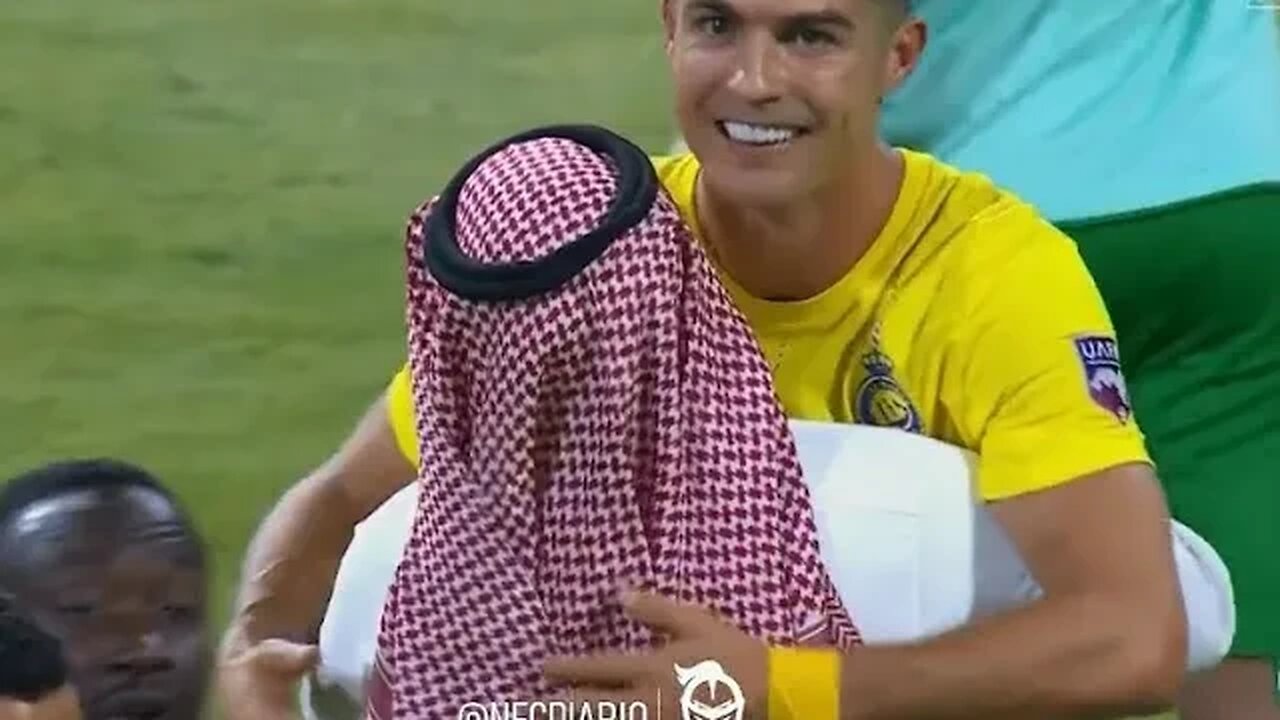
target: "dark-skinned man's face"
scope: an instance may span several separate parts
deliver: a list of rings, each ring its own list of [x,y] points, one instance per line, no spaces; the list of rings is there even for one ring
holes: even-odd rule
[[[198,539],[191,535],[177,510],[161,495],[144,487],[72,490],[31,503],[0,529],[0,584],[16,596],[20,605],[48,630],[62,639],[87,720],[193,720],[199,717],[211,659],[206,617],[206,578]]]

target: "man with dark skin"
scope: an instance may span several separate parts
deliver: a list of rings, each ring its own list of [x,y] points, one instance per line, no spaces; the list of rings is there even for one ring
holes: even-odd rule
[[[206,570],[203,544],[190,521],[173,496],[149,473],[130,464],[109,460],[59,462],[23,474],[8,483],[0,494],[0,586],[13,595],[20,607],[65,644],[71,676],[88,719],[195,720],[202,710],[211,661],[207,621]]]
[[[779,356],[769,357],[787,414],[807,419],[892,425],[960,444],[982,455],[979,483],[992,514],[1010,535],[1045,592],[1041,601],[919,644],[861,649],[827,662],[797,697],[824,693],[830,701],[816,718],[1031,718],[1124,716],[1166,708],[1176,696],[1186,660],[1185,623],[1168,542],[1169,524],[1163,496],[1130,417],[1119,376],[1100,373],[1096,355],[1077,358],[1072,339],[1097,333],[1109,359],[1115,342],[1091,282],[1072,246],[1011,200],[977,209],[967,200],[989,192],[924,157],[896,153],[877,138],[878,102],[909,73],[925,44],[925,29],[901,0],[666,0],[661,5],[680,126],[693,154],[658,172],[714,259],[770,356],[768,315],[799,319],[810,307],[851,298],[830,312],[844,318],[875,304],[873,280],[913,282],[913,277],[880,277],[889,249],[933,237],[943,258],[948,243],[972,263],[934,264],[938,282],[968,287],[928,305],[930,322],[901,324],[886,348],[911,362],[914,333],[945,325],[938,343],[971,357],[955,364],[950,398],[923,397],[934,373],[921,370],[913,399],[896,384],[858,377],[824,378]],[[315,662],[314,636],[353,527],[415,476],[415,455],[406,451],[391,416],[412,417],[403,387],[379,400],[336,456],[289,491],[262,526],[247,560],[237,615],[224,643],[221,660],[222,697],[232,720],[278,720],[291,717],[296,682]],[[773,701],[771,650],[702,610],[643,595],[626,599],[635,617],[668,634],[668,643],[649,654],[560,659],[546,668],[550,675],[578,688],[578,697],[623,700],[679,697],[673,668],[716,658],[743,687],[749,717],[762,717]],[[857,355],[846,359],[829,332],[802,339],[829,349],[833,372],[859,367]],[[1111,392],[1090,399],[1081,366]],[[949,405],[946,423],[923,416]],[[951,436],[970,417],[974,432]],[[913,301],[904,290],[899,310]]]

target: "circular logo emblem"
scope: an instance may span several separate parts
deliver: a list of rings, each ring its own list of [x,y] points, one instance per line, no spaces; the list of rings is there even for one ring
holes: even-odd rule
[[[855,398],[855,414],[858,424],[897,428],[915,433],[923,431],[921,417],[910,398],[892,375],[893,365],[889,357],[877,349],[873,349],[863,357],[863,364],[868,374],[858,388]]]
[[[920,432],[922,428],[920,416],[909,398],[893,378],[887,375],[874,375],[864,380],[857,391],[856,402],[856,414],[859,423],[876,426],[897,428],[911,432]]]

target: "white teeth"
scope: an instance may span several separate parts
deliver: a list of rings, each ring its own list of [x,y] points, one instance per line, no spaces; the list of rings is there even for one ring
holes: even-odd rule
[[[777,144],[791,140],[797,135],[796,130],[789,128],[745,123],[730,121],[726,121],[721,124],[729,138],[737,142],[759,145]]]

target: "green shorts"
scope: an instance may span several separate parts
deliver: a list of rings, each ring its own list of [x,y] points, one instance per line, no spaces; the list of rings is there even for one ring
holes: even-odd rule
[[[1160,208],[1060,226],[1075,239],[1102,292],[1116,328],[1124,369],[1137,420],[1144,431],[1175,517],[1202,535],[1219,551],[1231,572],[1236,595],[1237,629],[1232,656],[1280,659],[1280,182],[1237,189]]]

